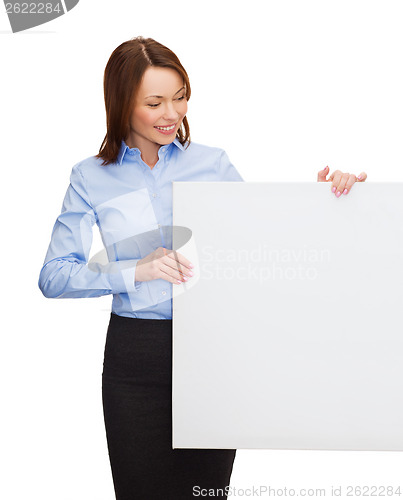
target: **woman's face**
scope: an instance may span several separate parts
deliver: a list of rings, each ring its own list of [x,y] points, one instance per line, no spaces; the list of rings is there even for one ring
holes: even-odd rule
[[[129,147],[137,147],[141,150],[153,145],[162,145],[171,143],[175,138],[187,111],[186,91],[182,78],[178,72],[170,68],[150,67],[144,73],[142,82],[138,90],[133,111],[130,120],[130,134],[126,141]]]

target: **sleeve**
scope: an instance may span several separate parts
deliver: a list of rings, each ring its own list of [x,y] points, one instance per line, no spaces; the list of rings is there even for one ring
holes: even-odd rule
[[[224,150],[222,150],[220,156],[218,165],[218,169],[219,181],[243,181],[243,179],[239,173],[231,162],[228,156]]]
[[[96,297],[108,294],[128,293],[137,291],[142,284],[134,281],[136,265],[139,259],[112,262],[89,267],[88,262],[89,254],[92,242],[92,228],[96,221],[96,215],[89,199],[82,174],[78,164],[73,167],[68,188],[63,203],[62,210],[54,225],[50,243],[40,275],[38,285],[44,296],[50,298],[63,298]]]

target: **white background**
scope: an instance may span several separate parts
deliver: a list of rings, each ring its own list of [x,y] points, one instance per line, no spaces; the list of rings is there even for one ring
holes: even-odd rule
[[[323,167],[357,173],[366,170],[370,181],[402,181],[403,79],[401,64],[403,7],[400,1],[250,0],[246,2],[207,0],[196,2],[82,0],[69,14],[26,32],[12,34],[4,8],[0,14],[0,103],[2,251],[2,291],[3,319],[0,356],[2,404],[1,423],[1,452],[4,457],[0,495],[3,499],[80,500],[106,500],[114,498],[104,429],[101,395],[102,359],[111,298],[50,300],[41,296],[37,282],[54,222],[60,210],[73,164],[97,152],[105,134],[102,78],[106,63],[115,46],[137,35],[150,36],[174,50],[189,73],[192,89],[188,113],[193,141],[224,148],[246,181],[313,181]],[[325,488],[329,497],[334,486],[365,485],[402,485],[403,455],[397,452],[247,451],[238,451],[231,484],[238,488],[266,485],[275,488]],[[343,313],[329,306],[328,321],[343,322]],[[334,227],[342,239],[344,228]]]

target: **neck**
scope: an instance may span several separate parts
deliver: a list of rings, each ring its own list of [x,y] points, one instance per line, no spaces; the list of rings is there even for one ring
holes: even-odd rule
[[[159,145],[157,149],[155,152],[153,152],[145,151],[139,147],[141,154],[142,159],[151,169],[154,167],[158,160],[158,153]]]
[[[131,148],[137,147],[140,150],[142,159],[150,168],[154,167],[158,160],[158,153],[160,146],[159,144],[150,142],[151,141],[144,140],[140,137],[135,139],[130,137],[124,142]]]

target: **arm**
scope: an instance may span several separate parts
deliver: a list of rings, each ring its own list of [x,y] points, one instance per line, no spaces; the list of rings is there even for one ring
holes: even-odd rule
[[[139,285],[135,286],[134,279],[136,266],[138,259],[110,263],[89,268],[88,263],[89,254],[92,242],[92,228],[96,221],[96,216],[89,199],[82,174],[77,163],[73,168],[70,179],[70,183],[65,196],[61,213],[55,223],[51,236],[51,240],[39,278],[38,286],[46,298],[63,298],[96,297],[108,294],[127,293],[137,291]]]
[[[225,151],[222,150],[219,160],[217,168],[220,181],[243,181],[243,179],[234,166],[230,161],[228,156]]]

